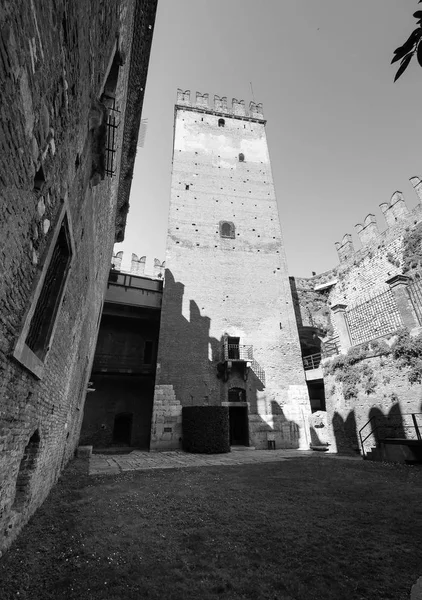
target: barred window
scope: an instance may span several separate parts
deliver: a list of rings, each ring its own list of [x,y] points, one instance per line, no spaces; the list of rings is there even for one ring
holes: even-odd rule
[[[25,343],[32,351],[35,355],[42,359],[44,358],[48,349],[48,345],[58,308],[61,299],[66,276],[72,256],[67,219],[65,217],[62,222],[61,226],[49,264],[47,269],[42,287],[29,328]]]

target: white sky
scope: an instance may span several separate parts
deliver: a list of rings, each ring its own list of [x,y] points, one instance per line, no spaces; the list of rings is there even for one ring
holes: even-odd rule
[[[378,205],[389,200],[394,191],[402,190],[410,208],[418,201],[408,181],[411,176],[421,176],[422,70],[415,61],[397,83],[393,83],[396,65],[390,65],[393,50],[404,42],[415,26],[414,12],[420,7],[415,0],[158,0],[158,9],[142,118],[149,119],[144,149],[138,149],[124,243],[115,246],[115,251],[124,250],[126,262],[132,253],[148,256],[147,271],[151,271],[154,257],[164,260],[170,187],[174,108],[177,87],[210,94],[244,99],[247,106],[251,98],[251,80],[256,101],[263,103],[270,154],[290,275],[306,276],[329,269],[338,263],[334,242],[340,241],[345,233],[352,233],[358,247],[353,225],[362,222],[368,213],[375,213],[381,230],[386,227]]]

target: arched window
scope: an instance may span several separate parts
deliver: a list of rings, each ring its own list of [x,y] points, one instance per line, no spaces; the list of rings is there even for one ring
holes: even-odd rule
[[[219,225],[220,225],[219,230],[220,228],[220,236],[224,238],[230,238],[234,239],[235,237],[235,227],[233,223],[231,222],[221,221]]]
[[[239,162],[244,162],[245,158],[244,154],[243,153],[239,153]]]
[[[246,402],[246,391],[243,389],[234,387],[234,388],[229,389],[228,394],[228,401],[231,402]]]
[[[220,127],[224,127],[225,125],[225,120],[222,118],[221,117],[218,121],[218,126]]]

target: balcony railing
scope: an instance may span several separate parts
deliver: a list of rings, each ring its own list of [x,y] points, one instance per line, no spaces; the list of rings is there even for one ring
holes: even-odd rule
[[[307,356],[303,357],[303,361],[304,369],[307,370],[317,369],[320,365],[321,361],[321,353],[317,353]]]
[[[253,346],[251,345],[227,344],[225,347],[225,360],[232,361],[237,361],[248,362],[253,360]]]

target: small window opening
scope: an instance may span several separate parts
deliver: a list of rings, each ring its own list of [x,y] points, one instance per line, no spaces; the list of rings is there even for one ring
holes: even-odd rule
[[[225,125],[225,120],[222,118],[221,117],[218,121],[218,126],[220,127],[224,127]]]
[[[185,184],[185,190],[189,190],[190,186],[189,184]]]
[[[37,192],[41,190],[45,182],[45,178],[42,166],[40,166],[40,167],[36,174],[35,173],[33,192]]]
[[[145,341],[144,350],[144,354],[143,363],[148,365],[152,364],[153,343],[152,341]]]
[[[30,497],[30,485],[32,476],[35,470],[39,451],[40,439],[38,428],[33,434],[24,450],[24,453],[20,463],[19,470],[16,482],[16,490],[14,502],[12,508],[15,510],[21,510]]]
[[[227,222],[224,221],[220,222],[220,236],[226,238],[234,238],[235,236],[235,227],[233,223],[231,222]]]
[[[244,162],[245,158],[244,154],[242,153],[240,153],[239,156],[239,162]]]
[[[42,360],[46,355],[57,311],[61,300],[65,282],[72,255],[70,241],[67,219],[65,218],[62,223],[61,227],[46,273],[44,282],[36,306],[25,342],[28,347]]]

